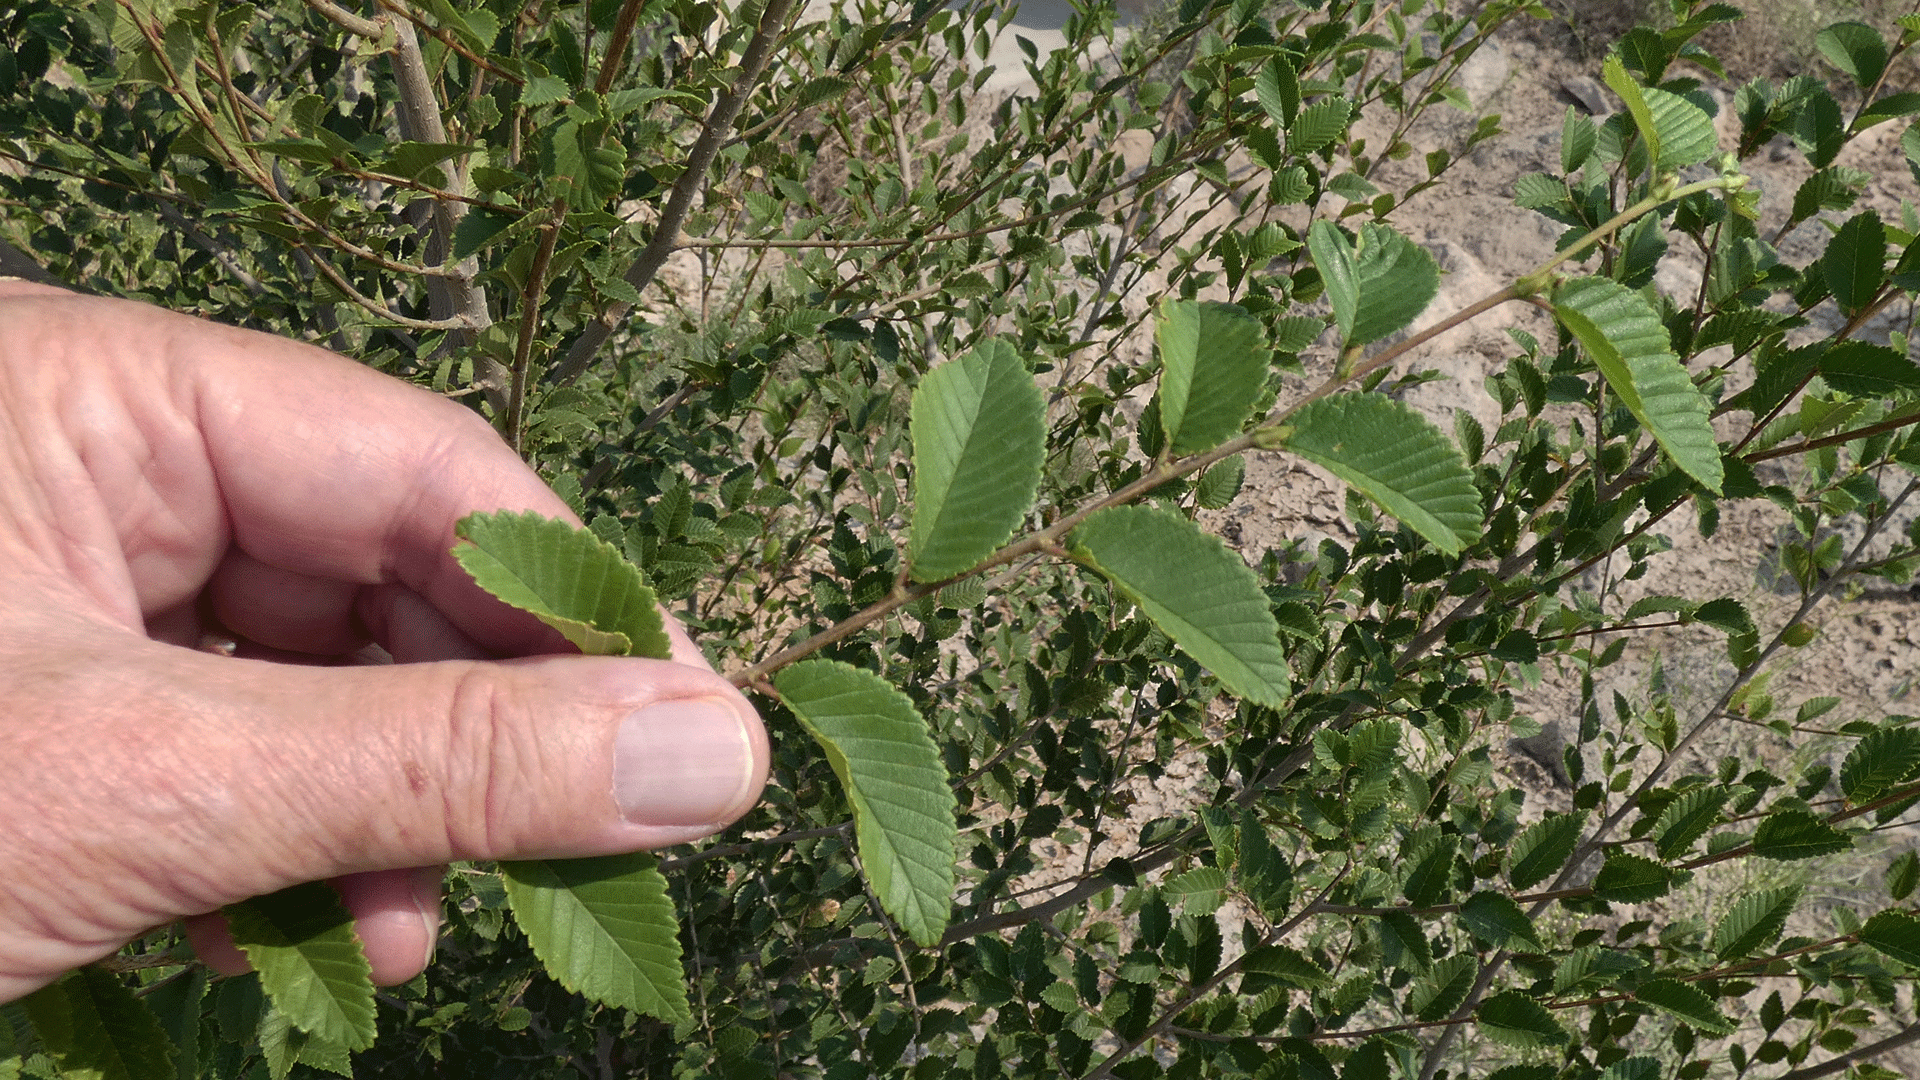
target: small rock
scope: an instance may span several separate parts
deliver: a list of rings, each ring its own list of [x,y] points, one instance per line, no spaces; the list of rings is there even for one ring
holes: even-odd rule
[[[1559,84],[1562,99],[1570,102],[1591,116],[1604,117],[1612,112],[1605,88],[1600,82],[1588,76],[1580,75],[1563,78]]]
[[[1567,743],[1558,720],[1549,720],[1543,724],[1540,731],[1532,736],[1508,740],[1508,749],[1524,756],[1541,766],[1562,789],[1569,789],[1573,786],[1566,768],[1564,754]]]

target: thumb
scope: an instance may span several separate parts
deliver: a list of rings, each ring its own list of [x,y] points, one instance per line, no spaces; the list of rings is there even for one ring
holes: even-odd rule
[[[25,992],[74,966],[105,955],[147,928],[305,881],[463,860],[590,856],[684,842],[715,832],[749,809],[764,783],[768,754],[765,733],[749,702],[710,671],[665,661],[547,656],[504,662],[447,661],[378,668],[310,668],[220,657],[120,638],[113,648],[57,648],[8,673],[23,657],[0,662],[0,696],[40,714],[6,726],[0,751],[35,764],[26,782],[0,788],[0,818],[24,827],[0,831],[0,876],[21,886],[0,894],[0,1000]]]

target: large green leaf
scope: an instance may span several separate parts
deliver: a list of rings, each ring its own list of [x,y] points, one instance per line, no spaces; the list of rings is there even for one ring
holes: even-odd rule
[[[1160,419],[1172,454],[1185,455],[1208,450],[1240,432],[1265,387],[1271,359],[1261,323],[1238,306],[1170,300],[1163,305],[1156,333],[1163,370],[1159,391]]]
[[[88,1080],[174,1080],[173,1050],[156,1015],[113,974],[92,967],[69,973],[20,1002],[45,1052],[59,1067],[59,1076]],[[8,1022],[0,1015],[0,1027]]]
[[[1790,807],[1768,815],[1754,832],[1752,843],[1755,855],[1785,861],[1790,861],[1826,855],[1850,849],[1854,844],[1849,836],[1805,809]]]
[[[625,179],[627,161],[625,147],[618,139],[605,138],[605,124],[566,120],[549,130],[542,144],[542,170],[550,180],[571,179],[571,203],[580,210],[596,208],[620,191]]]
[[[1858,932],[1861,941],[1876,950],[1906,965],[1920,968],[1920,919],[1909,912],[1894,910],[1879,912],[1866,922]]]
[[[1190,655],[1213,672],[1233,693],[1256,703],[1279,706],[1289,694],[1289,674],[1269,602],[1252,571],[1217,538],[1203,533],[1192,521],[1161,509],[1122,505],[1091,514],[1070,536],[1074,556],[1096,568]]]
[[[1726,789],[1718,787],[1701,787],[1685,792],[1667,804],[1656,821],[1653,831],[1657,854],[1662,859],[1675,859],[1685,854],[1698,839],[1720,821],[1720,810],[1729,797]]]
[[[1686,369],[1673,354],[1665,327],[1646,300],[1619,284],[1600,277],[1582,277],[1564,283],[1554,292],[1555,315],[1574,335],[1602,373],[1613,393],[1634,415],[1682,470],[1713,492],[1719,493],[1724,477],[1720,454],[1710,422],[1708,401],[1693,384]]]
[[[1822,272],[1837,304],[1850,315],[1859,312],[1872,302],[1885,280],[1887,249],[1885,228],[1876,212],[1866,209],[1843,224],[1829,242],[1821,261]]]
[[[1920,390],[1920,367],[1898,350],[1862,341],[1850,340],[1834,343],[1817,354],[1816,369],[1831,389],[1859,397],[1908,397]]]
[[[1920,771],[1920,730],[1912,727],[1894,727],[1874,731],[1861,739],[1847,756],[1840,770],[1840,789],[1849,801],[1857,804],[1871,801],[1894,786],[1905,782]]]
[[[1670,978],[1649,980],[1634,990],[1634,997],[1638,1000],[1670,1014],[1705,1031],[1716,1034],[1727,1034],[1734,1026],[1715,1006],[1707,994],[1693,985]]]
[[[1719,959],[1724,960],[1745,956],[1770,945],[1778,939],[1801,894],[1798,885],[1747,892],[1724,914],[1714,928],[1711,945]]]
[[[500,600],[531,613],[559,631],[588,655],[629,655],[668,659],[671,649],[653,591],[641,573],[615,548],[589,531],[533,513],[500,512],[470,515],[456,524],[456,535],[467,542],[452,549],[455,557],[479,585]]]
[[[882,906],[918,944],[937,946],[948,922],[954,885],[955,801],[941,757],[912,701],[877,675],[836,661],[810,660],[787,667],[774,678],[781,699],[823,748],[852,805],[859,853],[868,879]]]
[[[1673,886],[1673,873],[1658,862],[1617,848],[1608,848],[1604,862],[1592,885],[1594,895],[1601,899],[1622,903],[1641,903],[1665,895]]]
[[[1514,841],[1509,853],[1509,881],[1514,889],[1524,889],[1545,880],[1562,866],[1571,855],[1578,841],[1587,815],[1584,811],[1546,815],[1542,820],[1522,831]]]
[[[1870,88],[1885,71],[1890,52],[1884,38],[1877,29],[1864,23],[1847,21],[1831,25],[1818,32],[1815,43],[1822,55],[1848,76],[1862,89]]]
[[[1380,223],[1369,223],[1361,227],[1354,257],[1359,284],[1360,305],[1351,329],[1349,344],[1362,344],[1380,340],[1409,326],[1436,296],[1440,276],[1438,266],[1428,252],[1390,226]]]
[[[1010,537],[1033,502],[1045,456],[1045,402],[1013,345],[995,339],[929,373],[914,392],[911,409],[914,476],[914,495],[910,548],[913,579],[925,582],[950,578],[976,565]]]
[[[502,879],[513,916],[549,973],[564,986],[597,1002],[675,1022],[689,1016],[676,914],[653,857],[644,852],[591,858],[501,863]]]
[[[1420,1020],[1432,1022],[1447,1017],[1464,1002],[1478,973],[1478,964],[1470,953],[1459,952],[1435,961],[1431,968],[1414,980],[1407,995],[1406,1009]]]
[[[370,967],[339,894],[328,884],[308,883],[223,908],[234,941],[259,974],[261,986],[275,1007],[300,1029],[359,1050],[373,1044],[376,1032],[374,995]]]
[[[1446,553],[1456,554],[1480,535],[1482,515],[1477,488],[1461,454],[1436,427],[1404,404],[1374,393],[1344,393],[1309,403],[1295,413],[1282,446],[1330,470]]]
[[[1603,65],[1603,80],[1622,99],[1647,151],[1651,170],[1657,173],[1661,160],[1661,150],[1659,128],[1641,88],[1628,71],[1620,54],[1616,52],[1608,57]]]
[[[1496,948],[1537,951],[1544,947],[1531,920],[1520,906],[1509,896],[1488,889],[1472,894],[1461,906],[1458,920],[1477,938]]]
[[[1701,108],[1685,97],[1653,88],[1641,90],[1659,138],[1660,149],[1659,168],[1669,170],[1705,162],[1717,150],[1717,137],[1711,117]]]
[[[1564,1045],[1570,1036],[1542,1004],[1518,990],[1508,990],[1487,998],[1475,1011],[1475,1021],[1480,1032],[1492,1040],[1506,1045],[1526,1048]]]

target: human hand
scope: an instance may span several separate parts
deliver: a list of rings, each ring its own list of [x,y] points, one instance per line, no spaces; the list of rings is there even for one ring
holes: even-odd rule
[[[0,753],[10,770],[0,790],[0,1002],[18,997],[181,916],[201,957],[221,971],[245,970],[216,913],[221,906],[305,881],[330,878],[341,891],[379,983],[403,982],[424,968],[437,933],[442,865],[451,860],[593,856],[683,842],[713,833],[753,805],[768,767],[765,734],[752,708],[669,620],[676,662],[578,657],[552,630],[486,596],[449,556],[455,521],[469,513],[512,508],[571,518],[566,506],[471,411],[316,348],[134,304],[3,280],[0,290]],[[242,641],[236,660],[196,649],[210,617]],[[370,667],[376,643],[397,663]]]

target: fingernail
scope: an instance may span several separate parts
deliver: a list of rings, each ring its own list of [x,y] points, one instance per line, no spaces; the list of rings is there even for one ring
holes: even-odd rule
[[[424,965],[431,966],[437,950],[437,942],[442,924],[441,907],[444,888],[445,868],[441,866],[417,867],[413,872],[411,884],[414,902],[422,920],[425,929],[426,943]]]
[[[733,707],[714,698],[657,702],[627,717],[616,735],[613,794],[624,817],[632,823],[655,826],[709,826],[733,819],[751,794],[752,752],[745,723]]]

